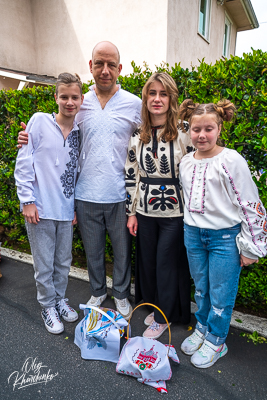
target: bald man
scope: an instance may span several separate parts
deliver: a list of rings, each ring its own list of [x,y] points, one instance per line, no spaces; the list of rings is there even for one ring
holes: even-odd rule
[[[128,300],[130,292],[131,266],[130,234],[127,228],[126,205],[125,206],[126,194],[124,176],[124,169],[129,139],[131,135],[140,123],[141,101],[138,97],[122,89],[117,83],[117,79],[121,72],[120,55],[116,46],[109,41],[99,43],[94,47],[89,65],[94,78],[95,83],[85,95],[83,104],[79,112],[76,116],[76,121],[79,125],[81,142],[77,184],[75,190],[76,208],[78,221],[86,254],[90,288],[92,295],[87,304],[100,306],[107,296],[105,261],[105,244],[106,230],[108,231],[112,244],[114,256],[113,279],[113,287],[112,292],[117,309],[125,319],[129,319],[132,308]],[[27,145],[27,134],[20,131],[18,143]]]
[[[90,285],[92,295],[88,302],[92,305],[100,306],[107,296],[105,261],[105,239],[107,229],[112,243],[114,257],[113,280],[113,295],[117,310],[128,320],[132,309],[128,299],[130,292],[131,266],[130,253],[130,236],[127,230],[127,222],[125,202],[126,198],[124,175],[124,168],[129,140],[131,135],[140,123],[141,100],[136,96],[125,91],[116,83],[122,69],[119,52],[115,45],[109,42],[100,42],[94,47],[89,65],[95,81],[95,85],[91,86],[89,92],[85,94],[83,106],[77,116],[77,120],[80,130],[81,143],[79,164],[80,170],[75,191],[77,217],[86,253]]]

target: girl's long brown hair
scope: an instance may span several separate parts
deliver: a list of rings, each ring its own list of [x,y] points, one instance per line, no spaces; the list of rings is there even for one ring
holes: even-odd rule
[[[162,132],[161,137],[167,142],[176,139],[178,134],[177,130],[178,116],[178,90],[175,82],[169,74],[164,72],[160,73],[155,73],[149,78],[144,87],[142,93],[142,110],[141,112],[142,120],[140,138],[141,141],[146,144],[151,140],[151,130],[152,126],[150,117],[150,113],[147,107],[147,101],[149,93],[149,89],[151,84],[156,81],[160,82],[163,86],[167,93],[170,98],[170,102],[169,109],[167,115],[167,119]]]

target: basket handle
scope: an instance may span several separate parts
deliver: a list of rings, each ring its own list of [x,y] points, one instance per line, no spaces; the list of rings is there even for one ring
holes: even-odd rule
[[[158,307],[150,303],[144,303],[137,305],[132,311],[129,318],[128,322],[127,331],[127,339],[129,339],[129,333],[130,321],[132,317],[133,312],[138,308],[145,305],[154,307],[155,308],[161,313],[165,320],[167,324],[169,333],[169,344],[168,351],[169,353],[169,348],[171,345],[171,332],[169,323],[166,316],[165,315],[162,310]]]
[[[116,326],[116,328],[120,330],[121,328],[115,320],[104,311],[101,309],[97,307],[90,305],[90,306],[88,305],[80,304],[79,307],[82,310],[88,309],[92,309],[100,313],[106,317],[109,320]]]

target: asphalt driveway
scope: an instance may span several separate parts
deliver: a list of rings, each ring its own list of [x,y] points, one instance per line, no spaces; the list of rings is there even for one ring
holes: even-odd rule
[[[90,361],[81,359],[79,348],[73,342],[76,323],[65,323],[65,331],[59,335],[49,334],[44,327],[36,297],[36,291],[32,266],[2,257],[1,268],[3,276],[0,280],[0,400],[48,399],[65,400],[96,400],[152,399],[158,399],[165,395],[167,399],[210,400],[267,400],[267,344],[255,345],[244,337],[240,337],[241,330],[231,328],[227,341],[229,352],[211,368],[204,370],[195,369],[190,362],[190,358],[180,352],[180,344],[188,334],[188,327],[176,324],[171,325],[172,340],[181,361],[180,365],[172,364],[173,377],[167,383],[168,394],[159,394],[154,388],[139,384],[134,378],[116,374],[114,363],[99,361]],[[74,278],[70,278],[67,293],[71,305],[77,310],[80,303],[86,302],[90,296],[88,283]],[[48,375],[47,381],[29,386],[19,384],[19,380],[27,368],[31,371],[40,369]],[[147,313],[143,307],[136,311],[132,321],[132,336],[141,335],[145,327],[143,321]],[[103,305],[114,308],[113,302],[109,296]],[[164,343],[168,343],[168,336],[166,331],[160,340]],[[195,321],[193,315],[190,326],[193,326]],[[79,320],[83,317],[82,311],[79,315]]]

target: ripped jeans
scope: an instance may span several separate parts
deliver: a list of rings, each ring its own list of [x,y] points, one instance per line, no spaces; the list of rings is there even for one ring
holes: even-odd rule
[[[241,271],[240,262],[240,257],[236,242],[236,237],[241,228],[240,224],[230,228],[217,230],[203,229],[186,225],[184,225],[185,242],[191,275],[195,284],[195,300],[199,310],[195,314],[197,321],[196,328],[205,335],[206,340],[215,345],[224,344],[229,330],[232,312],[237,294],[239,277]]]

